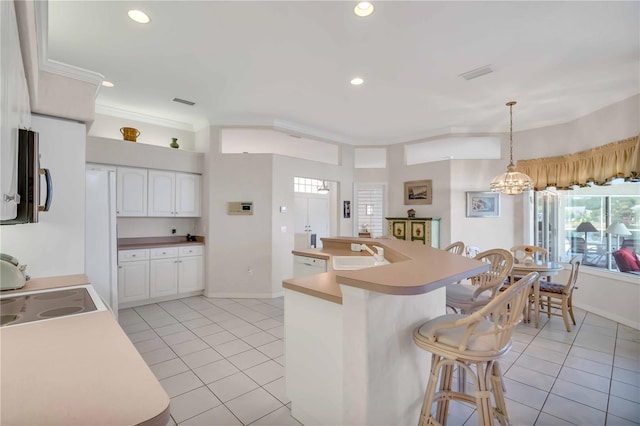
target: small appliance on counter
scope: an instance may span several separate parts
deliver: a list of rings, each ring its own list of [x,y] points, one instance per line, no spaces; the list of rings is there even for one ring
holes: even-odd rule
[[[196,242],[196,236],[190,235],[192,234],[187,234],[186,238],[188,242]]]
[[[14,257],[4,253],[0,253],[0,290],[13,290],[23,288],[30,277],[25,274],[26,266],[28,265],[20,265],[19,261]]]

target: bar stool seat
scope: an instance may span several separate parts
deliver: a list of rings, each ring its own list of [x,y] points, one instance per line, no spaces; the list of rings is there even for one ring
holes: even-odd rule
[[[423,349],[432,353],[431,369],[418,425],[437,425],[446,424],[449,400],[457,400],[476,405],[478,413],[478,422],[480,426],[492,425],[495,417],[501,425],[509,425],[509,420],[503,393],[502,380],[498,360],[510,350],[512,344],[511,337],[516,326],[520,322],[525,305],[528,299],[529,288],[538,276],[535,271],[524,277],[497,296],[479,310],[469,315],[457,314],[447,314],[428,321],[415,329],[413,337],[416,344]],[[453,371],[456,366],[465,371],[474,381],[474,395],[452,390]],[[435,416],[432,412],[433,402],[437,402]],[[491,406],[491,393],[497,406]],[[435,393],[439,381],[440,389]]]

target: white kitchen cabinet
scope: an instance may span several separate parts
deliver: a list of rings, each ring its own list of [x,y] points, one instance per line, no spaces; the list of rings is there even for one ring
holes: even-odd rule
[[[327,272],[327,261],[324,259],[315,258],[306,256],[294,255],[294,278],[296,278],[313,275],[325,272]]]
[[[178,272],[179,280],[178,291],[181,293],[201,290],[204,288],[203,269],[203,256],[188,256],[186,257],[180,257],[178,265]]]
[[[130,250],[122,250],[118,252],[118,302],[123,303],[134,302],[148,299],[149,295],[149,250],[145,249],[134,249]]]
[[[149,290],[149,298],[153,299],[154,298],[174,295],[178,293],[178,258],[169,258],[167,259],[151,259],[149,262],[150,277]]]
[[[123,167],[117,167],[117,173],[116,206],[117,216],[147,216],[147,178],[148,174],[146,169]]]
[[[182,173],[176,173],[175,198],[175,215],[179,217],[199,217],[201,214],[201,175]]]
[[[167,217],[171,216],[180,217],[196,217],[201,215],[201,176],[196,174],[172,172],[157,170],[149,170],[148,193],[148,216],[154,216]]]

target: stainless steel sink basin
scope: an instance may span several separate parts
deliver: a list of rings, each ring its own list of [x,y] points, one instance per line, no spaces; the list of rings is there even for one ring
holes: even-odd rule
[[[386,259],[381,262],[377,262],[372,256],[333,256],[332,259],[333,270],[356,270],[378,266],[380,266],[391,263],[386,260]]]
[[[0,308],[2,312],[0,316],[0,327],[18,325],[38,321],[54,320],[58,318],[106,310],[106,306],[102,301],[91,285],[83,285],[35,291],[15,293],[0,294]]]

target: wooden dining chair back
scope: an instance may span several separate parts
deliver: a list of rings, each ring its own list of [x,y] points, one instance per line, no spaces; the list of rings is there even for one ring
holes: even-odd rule
[[[444,250],[454,254],[464,255],[465,250],[465,246],[464,242],[460,241],[459,241],[452,243],[443,249]]]
[[[531,245],[521,245],[517,246],[511,247],[510,251],[512,252],[514,259],[514,263],[518,264],[522,263],[525,264],[529,263],[540,262],[544,263],[548,262],[548,250],[542,247]]]
[[[494,298],[510,274],[513,267],[513,256],[509,251],[502,249],[490,249],[478,254],[474,259],[479,260],[489,265],[489,270],[479,274],[470,278],[471,286],[460,284],[451,284],[446,286],[446,305],[456,312],[465,313],[472,312],[485,305]]]
[[[571,328],[569,321],[569,316],[575,326],[576,324],[575,317],[572,308],[572,295],[576,286],[579,270],[583,260],[583,255],[575,255],[569,262],[571,269],[568,280],[565,284],[544,281],[540,280],[539,287],[540,300],[538,304],[540,310],[545,309],[549,319],[553,315],[562,317],[567,331],[570,332]],[[558,308],[560,312],[551,311]]]

